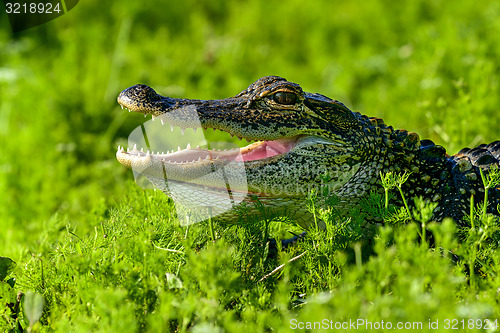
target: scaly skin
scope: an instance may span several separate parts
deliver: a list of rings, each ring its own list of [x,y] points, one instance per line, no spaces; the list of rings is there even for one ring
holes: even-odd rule
[[[315,223],[307,208],[307,195],[311,189],[327,185],[338,198],[337,209],[344,212],[361,207],[360,202],[372,192],[383,193],[379,174],[391,171],[398,173],[412,172],[403,189],[411,203],[416,195],[439,204],[433,213],[435,221],[449,217],[464,225],[464,216],[468,213],[471,194],[478,203],[484,195],[479,169],[487,173],[491,167],[500,165],[500,141],[470,149],[464,149],[455,156],[447,155],[444,148],[426,140],[421,141],[416,133],[393,129],[378,118],[370,118],[350,110],[341,103],[319,94],[304,92],[299,85],[275,76],[261,78],[235,97],[211,101],[169,98],[158,95],[152,88],[144,85],[136,85],[125,90],[118,97],[118,103],[130,110],[159,117],[162,122],[183,128],[199,126],[192,116],[195,110],[203,128],[213,128],[256,142],[246,147],[225,152],[196,149],[186,149],[175,153],[149,154],[136,150],[128,151],[118,148],[117,157],[120,163],[142,173],[169,195],[172,194],[164,179],[167,174],[173,184],[190,182],[195,178],[202,191],[196,193],[212,193],[211,197],[217,197],[217,190],[212,185],[211,172],[223,168],[225,173],[234,179],[231,189],[235,195],[241,192],[243,203],[223,208],[227,211],[217,216],[219,220],[230,222],[260,214],[263,209],[274,216],[288,216],[306,228]],[[499,186],[489,190],[489,213],[499,216],[500,190]],[[366,216],[364,227],[371,227],[382,221]],[[272,156],[259,155],[261,150],[273,150]],[[243,167],[246,175],[246,182],[239,172]],[[324,198],[319,197],[319,206],[324,205]],[[257,199],[262,205],[252,205]]]

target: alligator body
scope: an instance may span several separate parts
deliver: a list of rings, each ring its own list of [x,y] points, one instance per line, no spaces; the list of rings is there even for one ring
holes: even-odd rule
[[[413,197],[420,196],[429,201],[438,203],[433,213],[435,221],[450,217],[464,226],[472,194],[477,204],[485,197],[479,169],[487,174],[492,167],[500,165],[500,140],[471,149],[466,148],[450,157],[443,148],[429,140],[420,140],[418,134],[402,130],[395,130],[380,119],[353,112],[341,103],[319,94],[304,92],[299,85],[276,76],[262,77],[236,96],[221,100],[202,100],[180,99],[160,96],[151,88],[145,85],[136,85],[125,90],[118,97],[119,104],[131,110],[158,117],[174,126],[188,128],[197,126],[183,110],[196,109],[201,127],[220,130],[254,142],[245,147],[231,151],[214,151],[189,148],[173,153],[145,153],[136,149],[128,150],[118,147],[117,158],[119,162],[144,174],[156,183],[168,173],[170,178],[180,183],[196,177],[205,176],[208,164],[212,170],[224,167],[227,174],[236,173],[236,167],[244,168],[246,179],[242,184],[247,190],[243,201],[218,216],[220,220],[232,222],[247,216],[258,215],[263,207],[277,216],[286,215],[305,227],[311,226],[314,220],[307,209],[307,194],[312,189],[327,185],[338,199],[335,207],[342,212],[357,209],[370,192],[383,193],[380,175],[391,171],[396,173],[411,172],[403,188],[411,203]],[[500,186],[489,190],[489,213],[499,216]],[[367,217],[364,227],[373,226],[382,221]],[[206,189],[211,187],[209,182],[198,184]],[[169,194],[169,189],[164,186],[163,191]],[[251,205],[258,200],[260,206]]]

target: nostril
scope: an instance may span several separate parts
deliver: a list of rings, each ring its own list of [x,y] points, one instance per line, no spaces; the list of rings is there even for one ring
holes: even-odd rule
[[[138,92],[147,91],[155,91],[152,88],[147,85],[143,84],[137,84],[131,87],[130,88],[130,89]]]
[[[133,86],[126,89],[122,92],[122,94],[127,95],[133,95],[134,97],[151,101],[157,100],[160,98],[159,96],[154,89],[144,84],[137,84]]]
[[[152,88],[147,85],[143,84],[137,84],[128,89],[130,89],[136,92],[143,92],[147,93],[151,92],[155,93],[155,92]]]

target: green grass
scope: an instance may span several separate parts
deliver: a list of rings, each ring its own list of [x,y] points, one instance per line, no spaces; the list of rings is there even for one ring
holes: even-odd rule
[[[34,332],[103,331],[291,331],[291,319],[298,322],[366,320],[392,322],[438,322],[442,331],[445,319],[463,319],[467,330],[471,319],[498,319],[499,254],[497,223],[478,208],[470,214],[475,228],[459,231],[449,220],[441,224],[425,221],[425,206],[411,212],[411,223],[405,208],[384,207],[385,198],[372,198],[371,204],[387,219],[387,227],[379,229],[371,244],[364,241],[356,217],[330,222],[326,231],[310,233],[299,245],[268,259],[265,220],[237,227],[214,223],[215,243],[207,221],[184,228],[175,224],[173,203],[159,191],[142,190],[132,182],[132,174],[115,161],[116,146],[125,144],[129,133],[144,121],[144,117],[123,112],[115,102],[119,91],[136,83],[147,83],[165,96],[214,99],[235,95],[261,76],[280,75],[301,85],[306,91],[322,93],[368,115],[381,117],[389,124],[415,132],[444,146],[452,154],[464,147],[499,139],[500,53],[500,4],[494,1],[413,1],[405,5],[389,1],[322,1],[309,5],[302,1],[261,1],[236,2],[214,1],[154,2],[121,1],[106,5],[96,0],[81,2],[62,18],[12,36],[5,13],[0,15],[0,256],[14,260],[14,269],[6,258],[0,261],[0,331],[14,331],[17,324]],[[280,239],[300,230],[291,223],[269,223],[269,234]],[[422,240],[423,231],[431,232],[437,245],[431,248]],[[18,291],[26,295],[18,312],[15,308]],[[316,212],[329,222],[335,218],[334,212]]]

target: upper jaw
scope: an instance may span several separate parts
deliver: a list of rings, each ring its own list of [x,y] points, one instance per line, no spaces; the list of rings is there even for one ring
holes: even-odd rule
[[[249,141],[269,141],[293,137],[305,134],[303,129],[291,127],[275,130],[271,128],[276,118],[260,110],[256,110],[248,107],[246,97],[240,95],[222,100],[206,100],[178,99],[159,95],[151,87],[144,85],[136,85],[123,90],[116,99],[122,108],[152,116],[153,121],[158,118],[162,124],[169,123],[172,127],[191,128],[211,128],[221,130],[239,138],[244,138]]]

